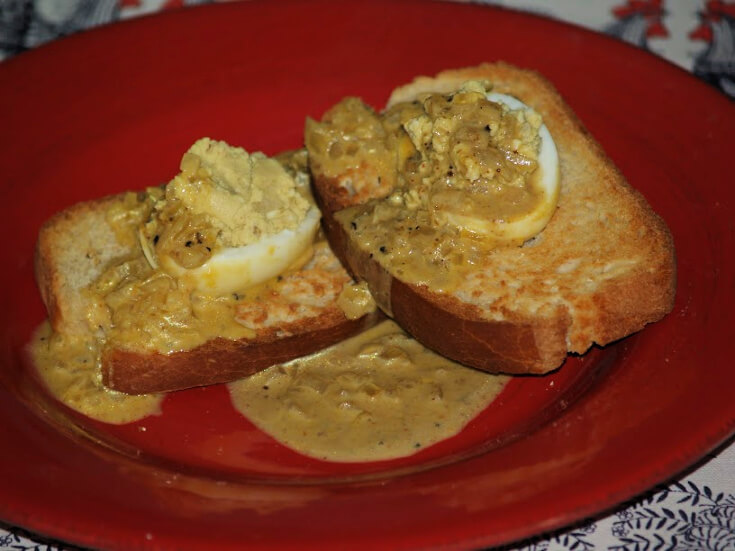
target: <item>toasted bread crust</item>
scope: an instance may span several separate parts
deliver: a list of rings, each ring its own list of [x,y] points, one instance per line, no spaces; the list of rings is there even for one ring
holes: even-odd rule
[[[291,282],[290,295],[274,297],[272,301],[260,301],[254,311],[243,309],[241,322],[253,330],[253,337],[236,340],[216,338],[189,350],[165,354],[145,350],[145,343],[141,343],[140,349],[126,350],[104,346],[101,359],[102,382],[109,388],[131,394],[163,392],[232,381],[252,374],[275,364],[317,351],[370,327],[380,319],[378,311],[355,320],[348,319],[335,303],[340,288],[351,279],[328,248],[320,248],[311,263],[285,280]],[[38,286],[54,332],[67,336],[89,338],[93,330],[89,325],[88,314],[92,304],[82,290],[91,283],[111,264],[131,256],[131,244],[121,242],[107,221],[106,214],[112,205],[123,200],[123,194],[75,205],[49,219],[40,231],[35,254],[35,273]],[[96,336],[105,338],[101,327]]]
[[[313,180],[329,240],[336,254],[357,278],[366,280],[379,305],[423,344],[455,360],[490,372],[521,373],[544,373],[561,365],[568,352],[584,353],[593,343],[604,345],[641,329],[648,323],[661,319],[673,306],[676,278],[673,240],[665,223],[627,182],[548,81],[535,72],[519,69],[502,62],[440,73],[434,78],[422,77],[394,91],[387,105],[409,100],[423,92],[451,93],[467,80],[484,78],[492,82],[494,91],[514,95],[541,113],[555,140],[560,155],[562,188],[557,213],[532,246],[523,246],[522,255],[509,249],[492,254],[486,270],[461,292],[451,295],[437,293],[424,286],[399,281],[358,247],[333,216],[336,211],[356,203],[337,179],[314,173]],[[505,285],[514,282],[514,293]]]
[[[253,339],[230,340],[221,338],[212,340],[191,350],[169,354],[143,354],[117,349],[108,349],[103,353],[102,368],[102,379],[105,386],[130,394],[141,394],[155,392],[164,392],[233,381],[256,373],[273,365],[291,360],[320,350],[349,337],[373,325],[378,313],[365,316],[357,320],[347,320],[338,308],[332,307],[317,317],[263,331]],[[282,336],[281,331],[287,331],[287,336]]]

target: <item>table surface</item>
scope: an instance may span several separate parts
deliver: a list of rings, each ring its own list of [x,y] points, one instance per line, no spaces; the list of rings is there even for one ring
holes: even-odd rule
[[[590,519],[570,529],[535,539],[510,548],[523,551],[612,549],[622,551],[645,549],[735,550],[735,441],[731,440],[684,475],[601,518]],[[735,100],[735,1],[705,0],[487,0],[478,3],[497,5],[530,11],[583,26],[619,38],[662,57],[703,79]],[[0,61],[54,39],[95,26],[181,6],[207,3],[212,0],[1,0],[0,5]],[[0,525],[0,550],[43,550],[70,549],[64,545],[46,541],[14,527]],[[669,518],[677,521],[664,523],[640,522],[652,518]],[[716,508],[721,514],[707,514]]]

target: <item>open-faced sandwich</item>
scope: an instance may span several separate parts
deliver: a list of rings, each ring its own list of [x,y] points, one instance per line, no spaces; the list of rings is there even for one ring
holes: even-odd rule
[[[603,345],[623,337],[664,316],[672,308],[675,289],[675,263],[673,243],[667,227],[639,193],[631,187],[550,84],[533,72],[498,63],[422,77],[394,91],[385,110],[376,112],[356,98],[345,98],[318,121],[307,120],[305,140],[318,201],[323,211],[327,235],[337,255],[357,278],[366,281],[379,306],[423,344],[461,363],[492,372],[543,373],[558,367],[570,352],[583,353],[594,343]]]
[[[155,393],[232,381],[278,363],[318,350],[370,326],[377,316],[370,294],[353,283],[321,235],[319,212],[312,199],[303,151],[276,160],[208,139],[198,140],[182,158],[180,172],[166,185],[78,204],[54,216],[41,228],[36,255],[36,277],[49,314],[55,358],[65,358],[69,370],[79,369],[75,362],[97,367],[99,382],[107,388],[131,394]]]

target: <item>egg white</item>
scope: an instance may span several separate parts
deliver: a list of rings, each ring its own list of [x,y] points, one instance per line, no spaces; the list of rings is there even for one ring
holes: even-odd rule
[[[520,217],[509,220],[501,220],[483,219],[459,213],[451,213],[447,217],[452,224],[465,229],[473,233],[485,235],[501,241],[520,243],[538,234],[547,224],[555,211],[560,188],[559,159],[556,145],[546,125],[542,124],[539,130],[540,144],[538,159],[538,165],[539,175],[538,184],[542,192],[541,200],[534,210]],[[531,108],[518,99],[510,95],[492,92],[486,95],[487,99],[493,102],[503,104],[512,110],[525,109]]]
[[[321,213],[316,207],[310,207],[303,221],[294,229],[287,229],[275,234],[264,237],[257,242],[245,246],[224,248],[214,253],[207,262],[197,268],[189,269],[183,268],[170,257],[162,255],[158,258],[161,268],[181,281],[204,293],[220,296],[241,291],[277,276],[289,268],[309,249],[319,228]]]

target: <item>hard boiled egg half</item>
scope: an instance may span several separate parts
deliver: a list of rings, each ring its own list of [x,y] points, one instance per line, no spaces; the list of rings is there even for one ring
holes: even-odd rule
[[[308,179],[290,175],[279,162],[260,153],[249,154],[241,148],[204,137],[195,143],[182,158],[181,171],[165,188],[165,198],[155,205],[152,220],[144,230],[141,242],[145,256],[154,268],[158,267],[191,288],[215,296],[237,293],[266,281],[307,260],[322,217],[308,190]],[[205,255],[206,261],[186,262],[187,254],[196,252],[196,246]]]
[[[550,220],[556,208],[560,187],[559,159],[556,145],[546,125],[541,123],[538,132],[540,144],[537,159],[537,167],[527,185],[531,186],[534,199],[530,207],[514,211],[512,201],[505,211],[503,205],[489,209],[484,209],[476,197],[467,196],[465,202],[448,201],[444,204],[436,203],[435,207],[440,217],[440,223],[447,223],[475,235],[486,237],[496,242],[520,244],[541,232]],[[539,117],[530,107],[515,97],[501,93],[489,92],[485,94],[488,100],[505,106],[509,112],[523,111],[525,116],[529,113]]]

